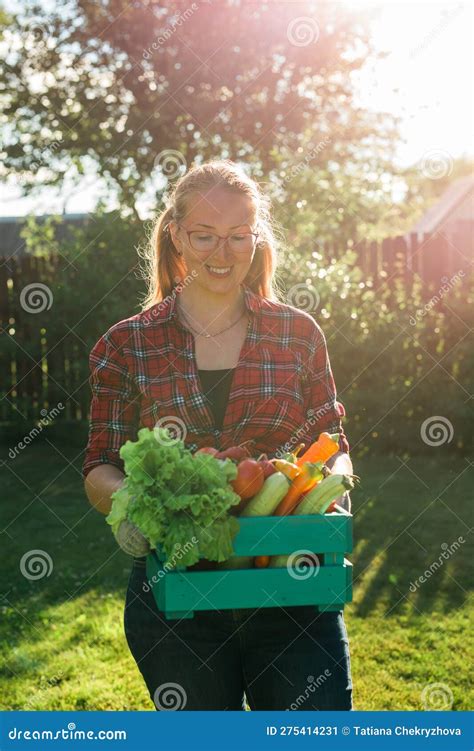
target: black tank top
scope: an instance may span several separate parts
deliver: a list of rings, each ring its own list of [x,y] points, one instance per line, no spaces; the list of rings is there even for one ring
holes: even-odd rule
[[[222,428],[227,403],[231,385],[234,368],[227,369],[217,369],[211,370],[199,369],[198,372],[203,392],[208,401],[210,407],[214,416],[215,426],[218,430]]]
[[[234,368],[228,369],[218,369],[210,370],[198,369],[202,390],[208,401],[214,416],[215,426],[218,430],[222,428],[223,421],[231,384]],[[195,564],[188,567],[187,571],[212,570],[217,570],[218,564],[214,561],[209,561],[206,559],[201,559]]]

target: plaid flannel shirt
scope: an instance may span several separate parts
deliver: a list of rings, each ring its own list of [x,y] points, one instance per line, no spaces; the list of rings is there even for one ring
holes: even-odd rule
[[[244,300],[249,316],[247,332],[238,363],[234,371],[222,430],[216,429],[211,410],[201,389],[195,356],[194,335],[180,323],[175,306],[179,286],[163,301],[142,312],[114,324],[97,341],[90,353],[90,383],[92,391],[89,419],[89,434],[83,466],[83,478],[94,467],[104,463],[124,467],[119,451],[125,440],[136,440],[139,427],[169,426],[191,451],[206,446],[224,449],[247,441],[252,457],[264,452],[270,457],[292,449],[302,442],[307,449],[321,431],[340,432],[340,450],[349,452],[349,445],[340,420],[346,413],[343,405],[336,398],[336,389],[322,329],[309,314],[294,307],[259,296],[243,283]]]

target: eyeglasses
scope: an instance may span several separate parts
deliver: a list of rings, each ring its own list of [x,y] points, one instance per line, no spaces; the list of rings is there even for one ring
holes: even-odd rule
[[[246,233],[236,233],[226,236],[221,236],[216,233],[196,230],[194,231],[189,231],[182,225],[177,225],[183,228],[187,235],[190,245],[195,251],[204,253],[211,252],[217,249],[220,240],[229,240],[229,247],[232,252],[245,254],[251,252],[255,247],[259,236],[258,233],[244,232]]]

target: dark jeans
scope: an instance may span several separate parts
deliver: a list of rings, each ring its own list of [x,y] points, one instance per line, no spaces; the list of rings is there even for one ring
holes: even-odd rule
[[[168,621],[157,608],[152,591],[144,591],[143,585],[146,580],[145,559],[135,559],[129,579],[124,616],[125,634],[132,654],[144,679],[156,709],[215,710],[241,710],[245,708],[244,692],[251,710],[352,710],[352,686],[348,639],[342,611],[319,613],[311,606],[275,607],[214,611],[195,611],[194,618]]]

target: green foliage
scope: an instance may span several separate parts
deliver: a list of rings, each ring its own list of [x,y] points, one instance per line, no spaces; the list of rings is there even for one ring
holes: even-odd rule
[[[393,165],[398,133],[393,123],[383,122],[383,136],[376,131],[370,141],[370,149],[364,142],[363,113],[353,114],[352,126],[357,133],[351,142],[342,142],[337,133],[330,131],[325,135],[307,131],[289,136],[286,142],[275,146],[274,158],[277,165],[272,171],[267,182],[267,188],[274,201],[279,220],[288,232],[289,243],[294,250],[300,249],[310,240],[342,247],[351,239],[362,237],[372,240],[380,238],[380,227],[394,200],[394,191],[400,179],[398,169]]]
[[[36,321],[44,325],[47,337],[53,341],[67,335],[71,328],[79,339],[91,346],[108,327],[120,319],[138,312],[140,308],[139,301],[146,291],[141,275],[137,248],[144,239],[144,224],[123,217],[119,211],[99,212],[90,216],[84,227],[73,227],[65,240],[58,242],[52,238],[53,254],[57,249],[58,255],[49,280],[54,299],[53,309],[37,314]],[[43,238],[48,231],[31,218],[23,232],[30,254],[36,255],[38,249],[42,255],[44,245]]]
[[[352,169],[352,162],[378,162],[393,140],[393,118],[362,109],[355,99],[354,75],[368,60],[375,61],[367,13],[355,12],[338,4],[319,3],[316,13],[295,14],[294,4],[224,0],[212,4],[200,3],[190,8],[177,0],[163,4],[144,0],[138,3],[116,0],[112,7],[85,0],[72,0],[66,7],[20,4],[11,20],[11,41],[6,47],[4,110],[9,122],[9,136],[3,145],[5,170],[19,177],[26,192],[43,185],[62,186],[66,172],[70,181],[95,171],[116,193],[121,206],[135,211],[139,195],[160,198],[165,184],[193,162],[222,156],[248,163],[259,177],[281,168],[280,148],[292,152],[305,140],[329,138],[332,144],[313,159],[309,169],[337,170],[339,176]],[[232,44],[223,44],[222,29],[232,29]]]
[[[57,237],[57,229],[61,226],[62,218],[60,215],[51,215],[46,217],[44,221],[40,221],[33,215],[28,215],[25,224],[20,232],[20,236],[25,240],[25,248],[26,252],[38,258],[48,258],[59,250],[59,243]]]
[[[428,290],[415,275],[412,285],[403,279],[402,268],[391,280],[383,276],[375,285],[356,264],[357,254],[349,248],[341,258],[331,257],[329,250],[324,255],[305,225],[298,227],[300,242],[282,252],[278,274],[280,286],[286,290],[283,300],[312,314],[324,331],[340,400],[346,408],[347,418],[344,425],[353,451],[358,455],[375,452],[413,455],[433,450],[420,437],[421,426],[428,417],[441,415],[452,423],[454,436],[443,448],[468,455],[472,448],[472,409],[468,391],[474,361],[473,348],[468,336],[473,296],[473,280],[467,276],[446,285],[446,290]],[[58,391],[56,400],[81,397],[85,406],[90,402],[88,356],[93,344],[114,323],[139,311],[139,301],[145,294],[136,248],[146,241],[144,226],[124,218],[118,213],[94,215],[86,227],[74,230],[74,235],[60,244],[59,268],[51,259],[50,278],[40,280],[50,284],[54,297],[53,307],[33,317],[45,343],[41,346],[56,353],[56,343],[69,341],[73,347],[68,372],[62,372],[52,357],[48,365],[49,387]],[[31,333],[27,339],[21,342],[22,349],[39,361],[42,351],[39,342]],[[13,340],[4,336],[2,351],[8,359],[14,353]],[[298,300],[292,289],[308,289],[307,300]],[[18,320],[26,315],[19,309]],[[37,237],[31,223],[32,236]]]
[[[180,566],[192,565],[202,558],[215,561],[224,561],[233,554],[232,540],[239,528],[238,520],[227,513],[230,507],[239,503],[241,498],[232,490],[229,482],[237,477],[237,467],[231,459],[219,460],[208,454],[192,454],[181,440],[173,440],[167,429],[159,428],[152,430],[143,427],[138,433],[138,441],[128,441],[120,448],[120,456],[124,461],[126,478],[124,487],[113,494],[112,516],[107,517],[113,529],[126,515],[139,529],[153,547],[160,543],[171,566],[176,565],[176,555]]]
[[[285,260],[284,280],[288,302],[294,305],[295,293],[291,291],[297,284],[306,287],[307,311],[313,315],[324,331],[339,398],[346,408],[347,418],[344,424],[352,450],[359,456],[376,452],[409,456],[428,450],[420,435],[422,423],[432,416],[441,416],[452,422],[454,437],[443,447],[469,455],[472,451],[472,411],[468,390],[474,362],[473,346],[469,339],[469,322],[474,293],[473,276],[446,284],[447,290],[427,290],[417,276],[409,287],[400,275],[390,279],[382,278],[376,286],[355,263],[355,253],[349,249],[341,259],[325,258],[316,250],[304,257],[290,252]]]

